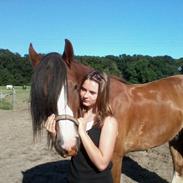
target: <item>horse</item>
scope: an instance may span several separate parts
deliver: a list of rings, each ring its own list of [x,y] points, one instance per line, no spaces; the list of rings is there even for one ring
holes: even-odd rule
[[[6,85],[6,89],[8,90],[13,89],[13,85]]]
[[[169,77],[143,84],[129,84],[114,76],[110,76],[110,88],[109,101],[114,115],[118,122],[119,130],[114,151],[112,160],[113,164],[112,173],[114,183],[120,183],[122,162],[124,156],[129,152],[149,149],[163,144],[169,142],[170,151],[173,159],[174,171],[172,183],[183,183],[183,75],[168,76]],[[84,76],[94,68],[90,67],[79,63],[74,57],[74,53],[72,43],[66,39],[64,51],[62,55],[58,53],[50,53],[44,56],[38,54],[31,43],[29,47],[29,54],[34,70],[34,74],[32,79],[31,100],[32,118],[34,135],[39,134],[44,125],[44,122],[51,113],[55,113],[58,117],[56,125],[57,135],[54,139],[50,137],[58,153],[64,157],[76,155],[80,144],[77,129],[77,122],[74,120],[79,106],[78,90]]]

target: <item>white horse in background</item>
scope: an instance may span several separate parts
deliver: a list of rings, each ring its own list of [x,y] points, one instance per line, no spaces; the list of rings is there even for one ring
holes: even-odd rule
[[[6,89],[9,90],[14,88],[13,85],[6,85]]]

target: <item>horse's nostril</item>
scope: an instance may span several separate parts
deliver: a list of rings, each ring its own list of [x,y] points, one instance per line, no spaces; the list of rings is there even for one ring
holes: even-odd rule
[[[66,158],[68,155],[68,151],[63,148],[62,145],[61,141],[59,140],[57,140],[55,144],[55,148],[59,155],[60,154],[62,157]]]
[[[65,158],[68,156],[68,151],[63,149],[61,153],[62,153],[61,156]]]
[[[71,156],[75,156],[77,153],[78,149],[75,145],[74,148],[73,146],[69,152],[68,150],[68,155]]]
[[[57,150],[57,152],[64,158],[66,158],[68,155],[68,151],[64,149]]]

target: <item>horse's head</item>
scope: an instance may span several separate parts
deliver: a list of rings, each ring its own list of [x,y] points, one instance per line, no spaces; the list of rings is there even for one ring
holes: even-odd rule
[[[41,55],[36,52],[31,43],[29,49],[29,55],[34,69],[34,73],[32,77],[31,96],[31,112],[33,124],[33,128],[34,136],[35,137],[40,133],[48,116],[52,114],[70,116],[75,116],[79,105],[78,88],[81,81],[84,76],[90,69],[78,63],[74,59],[73,48],[71,42],[67,40],[65,42],[65,47],[63,55],[56,53],[50,53],[45,55]],[[76,154],[79,146],[79,138],[76,125],[74,120],[65,118],[59,119],[57,123],[56,128],[57,133],[55,141],[53,143],[58,153],[64,157],[68,156],[72,156]]]

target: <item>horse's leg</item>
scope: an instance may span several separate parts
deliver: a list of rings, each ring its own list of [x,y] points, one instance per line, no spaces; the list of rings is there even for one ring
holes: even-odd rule
[[[122,156],[116,153],[114,153],[113,159],[112,163],[113,162],[112,174],[113,178],[113,183],[120,183],[121,178],[121,174],[122,160]]]
[[[174,138],[169,144],[170,145],[170,149],[172,156],[174,167],[174,174],[173,178],[172,183],[183,183],[183,129],[179,134],[179,135]]]

